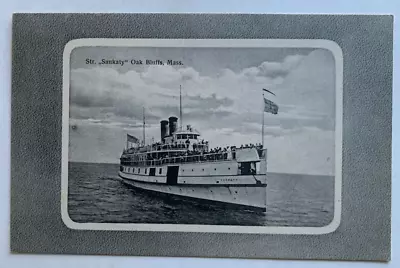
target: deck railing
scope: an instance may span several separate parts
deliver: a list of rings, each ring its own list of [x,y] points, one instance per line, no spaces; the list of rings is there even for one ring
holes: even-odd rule
[[[134,160],[121,159],[121,165],[138,166],[158,166],[167,164],[186,163],[194,163],[211,162],[230,161],[236,159],[236,152],[234,151],[227,152],[225,151],[215,153],[208,153],[200,155],[201,154],[193,155],[186,155],[174,157],[167,157],[160,159]],[[263,151],[259,151],[259,159],[266,159],[266,150],[261,150]]]
[[[210,162],[225,161],[229,161],[234,159],[231,154],[229,157],[228,152],[221,152],[217,153],[212,153],[200,155],[193,155],[173,157],[168,157],[161,159],[146,160],[136,161],[122,160],[121,164],[125,165],[136,166],[158,166],[166,164],[185,163],[193,163]]]
[[[153,145],[147,145],[143,147],[137,148],[130,148],[124,151],[124,153],[128,154],[149,153],[154,152],[171,151],[178,150],[176,151],[188,150],[189,148],[189,144],[185,144],[181,143],[179,144],[173,144]],[[203,149],[208,147],[208,143],[196,143],[194,147],[199,149]]]

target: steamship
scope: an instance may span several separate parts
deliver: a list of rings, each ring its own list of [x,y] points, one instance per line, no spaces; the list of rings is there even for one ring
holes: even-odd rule
[[[132,145],[127,145],[120,158],[120,166],[119,175],[124,182],[136,188],[149,191],[199,200],[201,202],[211,202],[215,204],[227,205],[232,208],[247,209],[259,211],[266,211],[266,194],[267,180],[266,176],[267,166],[267,151],[261,144],[210,148],[209,142],[201,138],[200,133],[190,125],[182,127],[182,120],[178,128],[178,117],[172,116],[160,122],[160,141],[147,144],[143,141],[139,143],[137,138],[128,135],[127,140],[131,139]],[[145,122],[143,122],[143,133],[145,128]]]

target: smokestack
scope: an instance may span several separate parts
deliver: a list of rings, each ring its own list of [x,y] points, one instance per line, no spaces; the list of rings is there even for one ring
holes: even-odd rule
[[[169,134],[172,135],[177,129],[177,124],[178,118],[173,116],[169,117]]]
[[[161,134],[161,140],[165,140],[164,139],[168,134],[168,124],[169,124],[168,120],[162,120],[161,122],[160,120]]]

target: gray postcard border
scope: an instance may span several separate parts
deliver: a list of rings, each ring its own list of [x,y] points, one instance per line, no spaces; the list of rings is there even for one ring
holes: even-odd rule
[[[95,254],[120,255],[222,257],[253,258],[371,260],[386,261],[390,259],[391,157],[391,122],[393,17],[388,15],[312,15],[208,14],[15,14],[13,20],[11,162],[11,251],[22,253]],[[73,230],[65,226],[60,215],[61,199],[62,72],[62,59],[64,47],[69,41],[84,38],[219,39],[326,39],[337,43],[343,51],[343,137],[342,207],[340,226],[332,233],[318,235],[247,234],[227,233],[121,231]]]

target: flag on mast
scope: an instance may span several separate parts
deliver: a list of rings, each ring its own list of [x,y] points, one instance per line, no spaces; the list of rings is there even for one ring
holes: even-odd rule
[[[129,134],[127,134],[126,148],[128,149],[133,146],[131,145],[134,144],[138,144],[139,140],[139,139],[134,136],[133,136]]]
[[[262,120],[262,130],[261,132],[262,148],[264,148],[264,114],[266,113],[270,113],[275,115],[279,113],[278,112],[279,108],[277,104],[270,99],[273,99],[277,96],[271,91],[263,88],[263,101]],[[267,92],[269,95],[270,93],[269,98],[266,98],[264,92]]]
[[[127,141],[131,143],[136,143],[140,140],[134,136],[133,136],[129,134],[127,134]]]
[[[278,105],[269,99],[265,97],[264,93],[263,95],[264,101],[264,112],[275,114],[279,114],[278,113],[279,108]],[[272,96],[277,96],[271,91],[263,88],[263,92],[264,91],[268,93],[274,95]]]

